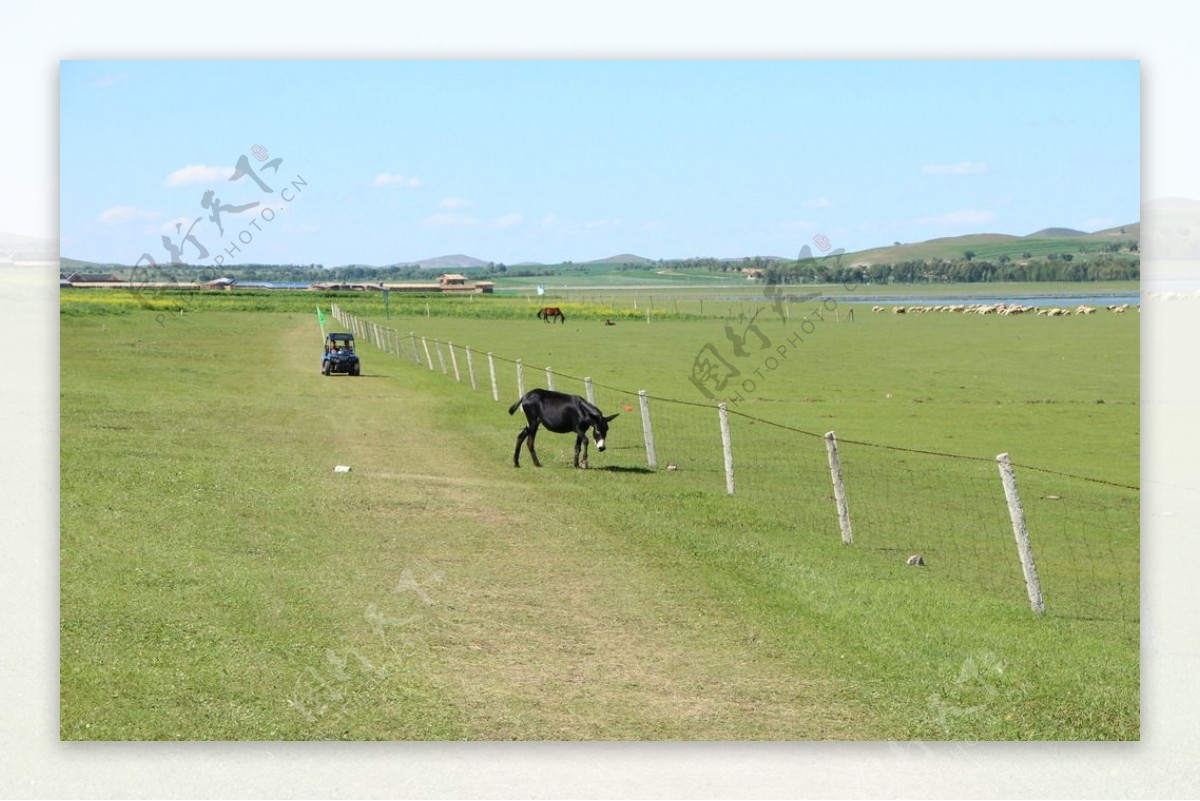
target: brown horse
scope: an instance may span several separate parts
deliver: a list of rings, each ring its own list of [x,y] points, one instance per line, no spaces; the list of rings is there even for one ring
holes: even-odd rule
[[[556,318],[565,324],[565,316],[559,307],[543,307],[538,311],[536,316],[545,322],[550,323]]]

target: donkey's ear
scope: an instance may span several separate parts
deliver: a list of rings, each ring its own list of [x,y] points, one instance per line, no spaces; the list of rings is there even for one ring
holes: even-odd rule
[[[606,423],[611,421],[616,418],[619,414],[620,413],[615,413],[614,415],[608,416],[603,417],[603,419]]]

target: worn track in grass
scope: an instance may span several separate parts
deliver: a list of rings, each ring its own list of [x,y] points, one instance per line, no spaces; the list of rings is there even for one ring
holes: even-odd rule
[[[206,315],[159,325],[150,314],[63,323],[61,735],[66,739],[871,739],[895,730],[856,698],[851,682],[822,668],[820,648],[808,660],[781,653],[697,577],[670,571],[623,546],[625,536],[587,518],[589,504],[571,502],[580,490],[606,494],[600,470],[586,476],[560,467],[518,471],[507,465],[514,428],[499,409],[484,422],[457,421],[466,411],[438,380],[366,350],[363,378],[320,376],[316,324],[298,315]],[[352,465],[349,474],[332,474],[334,464]]]

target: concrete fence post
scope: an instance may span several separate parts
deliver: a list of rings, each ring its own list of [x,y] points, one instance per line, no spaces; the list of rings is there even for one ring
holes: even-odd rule
[[[440,368],[442,373],[445,375],[447,374],[447,369],[444,356],[440,344],[440,340],[435,339],[434,342]]]
[[[489,370],[492,392],[493,400],[497,402],[500,400],[493,352],[488,352],[487,355]]]
[[[452,342],[448,342],[448,345],[450,352],[452,367],[456,382],[462,383],[454,346]]]
[[[830,470],[838,516],[839,526],[843,543],[849,545],[853,543],[853,537],[845,488],[837,447],[835,432],[829,431],[824,436],[826,443]]]
[[[721,402],[718,406],[722,444],[723,458],[727,494],[731,495],[735,494],[733,456],[727,405]]]
[[[1033,551],[1026,525],[1024,510],[1018,492],[1014,470],[1008,453],[1002,453],[996,457],[1020,559],[1031,609],[1038,614],[1044,613],[1045,607],[1036,568]]]
[[[426,337],[422,336],[421,339],[426,359],[426,365],[431,372],[434,371],[432,357],[428,345],[428,341]]]
[[[653,434],[651,424],[648,396],[645,390],[638,391],[641,414],[648,465],[652,469],[657,467],[657,462]]]
[[[466,345],[465,350],[471,387],[473,391],[477,391],[477,383],[473,360],[472,348]]]

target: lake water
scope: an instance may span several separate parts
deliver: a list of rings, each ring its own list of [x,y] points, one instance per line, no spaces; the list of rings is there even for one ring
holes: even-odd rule
[[[911,296],[860,294],[855,293],[832,298],[839,303],[868,304],[890,306],[917,306],[995,304],[1073,308],[1080,305],[1103,306],[1125,304],[1136,305],[1142,301],[1137,293],[1078,293],[1013,295],[995,296],[982,295],[962,296],[950,294],[934,296]],[[820,301],[830,296],[813,297],[806,294],[784,295],[793,302]],[[726,298],[727,299],[771,303],[777,298],[771,297],[749,298]]]
[[[238,281],[237,286],[243,288],[258,288],[281,289],[307,289],[311,283],[272,282],[264,282],[250,281],[248,282]]]

